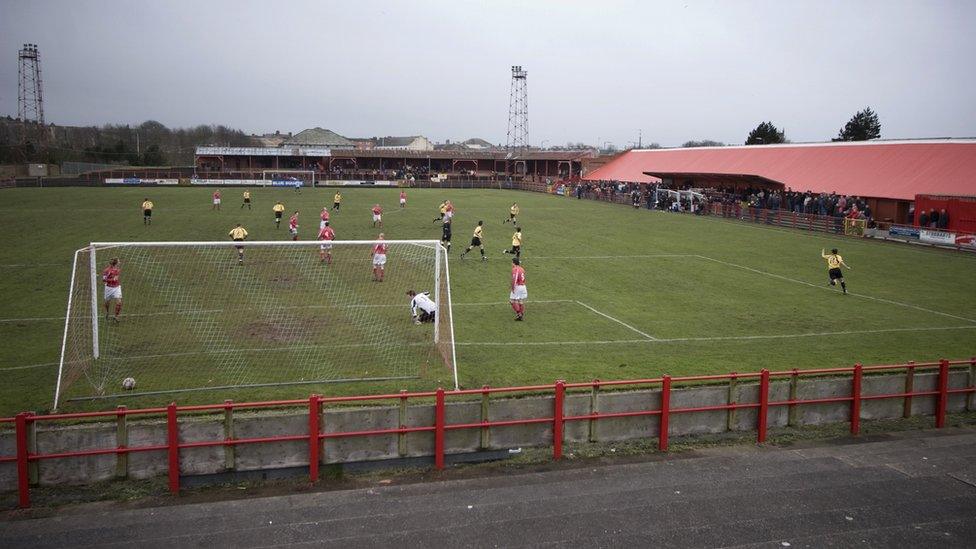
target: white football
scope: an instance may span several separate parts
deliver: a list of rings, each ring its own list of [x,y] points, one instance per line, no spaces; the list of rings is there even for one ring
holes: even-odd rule
[[[126,390],[131,390],[136,387],[136,383],[135,379],[131,377],[126,377],[122,382],[122,388]]]

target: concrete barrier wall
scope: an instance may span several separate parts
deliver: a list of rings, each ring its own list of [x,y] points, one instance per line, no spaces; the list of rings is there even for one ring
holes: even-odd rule
[[[759,403],[758,383],[734,383],[671,389],[670,436],[756,430],[758,410],[754,408],[687,413],[673,412],[679,408]],[[142,479],[167,474],[167,452],[163,450],[118,456],[112,455],[44,460],[31,466],[32,482],[42,485],[81,484],[118,478]],[[163,420],[127,423],[106,423],[53,427],[40,423],[32,439],[32,453],[50,453],[129,446],[166,445],[166,426]],[[188,475],[307,466],[308,448],[306,441],[188,448],[180,451],[181,473]],[[284,412],[184,417],[180,418],[180,442],[215,441],[229,437],[244,438],[307,434],[308,413]],[[429,431],[401,434],[325,439],[320,454],[323,463],[331,464],[434,455],[434,433]],[[322,433],[431,426],[434,422],[434,406],[401,404],[397,406],[331,409],[323,410],[320,422]],[[550,422],[526,425],[446,430],[445,451],[450,454],[488,450],[551,445],[552,427]],[[447,424],[476,424],[481,422],[550,417],[554,408],[552,395],[520,398],[497,398],[448,403],[445,410]],[[607,442],[657,438],[660,420],[658,415],[569,421],[563,432],[567,442]],[[660,390],[594,391],[566,394],[564,416],[654,410],[660,407]],[[811,425],[849,421],[850,402],[769,407],[768,427]],[[779,379],[770,383],[770,402],[785,401],[795,394],[798,399],[841,398],[851,395],[851,378]],[[906,374],[866,376],[861,387],[863,396],[906,392]],[[868,420],[903,417],[906,399],[862,400],[861,417]],[[934,415],[936,396],[912,397],[910,415]],[[0,465],[0,492],[16,489],[16,464],[4,463]],[[936,390],[937,373],[914,374],[913,391]],[[973,382],[969,373],[956,370],[950,374],[949,388],[968,388]],[[948,411],[965,411],[973,399],[964,393],[949,396]],[[15,455],[13,432],[0,434],[0,455]]]

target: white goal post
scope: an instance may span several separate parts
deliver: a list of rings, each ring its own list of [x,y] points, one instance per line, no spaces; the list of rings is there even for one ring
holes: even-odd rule
[[[288,169],[280,169],[276,170],[262,170],[262,186],[269,186],[292,187],[295,179],[301,181],[303,187],[306,183],[311,187],[316,187],[316,172],[312,170]]]
[[[53,409],[67,401],[176,392],[349,382],[377,383],[420,378],[458,387],[449,268],[445,249],[434,240],[335,241],[306,241],[96,242],[74,252]],[[429,293],[437,308],[432,321],[416,325],[411,318],[409,290]],[[119,259],[121,300],[107,301],[101,273],[113,258]],[[381,241],[387,248],[382,281],[378,281],[373,247]],[[132,377],[137,388],[122,388],[122,380]],[[116,318],[115,303],[123,302]]]

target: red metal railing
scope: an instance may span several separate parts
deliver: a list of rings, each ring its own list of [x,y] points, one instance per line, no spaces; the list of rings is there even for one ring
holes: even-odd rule
[[[757,409],[757,442],[762,443],[767,439],[769,408],[777,407],[850,402],[850,432],[856,436],[860,430],[861,403],[866,400],[903,399],[909,413],[912,397],[936,396],[935,426],[941,429],[945,424],[949,395],[976,392],[972,377],[968,387],[949,389],[950,367],[968,365],[971,373],[976,372],[976,357],[966,360],[867,366],[857,364],[852,367],[740,373],[626,380],[570,383],[560,380],[553,384],[513,387],[471,389],[448,391],[440,388],[435,391],[390,394],[325,397],[313,394],[306,399],[235,403],[229,400],[219,404],[178,406],[174,403],[162,408],[130,409],[120,406],[117,410],[41,415],[24,412],[13,418],[0,418],[0,423],[15,423],[16,455],[0,457],[0,463],[16,462],[20,507],[30,507],[30,464],[44,460],[127,454],[138,452],[167,452],[169,488],[174,494],[180,491],[180,449],[300,441],[308,443],[309,481],[318,481],[322,446],[326,440],[344,438],[427,432],[434,433],[434,463],[437,470],[445,467],[445,436],[447,431],[538,424],[552,424],[553,460],[562,458],[565,422],[648,416],[659,416],[658,445],[660,451],[667,451],[670,416],[677,414]],[[165,415],[167,428],[166,443],[133,447],[121,444],[115,447],[52,453],[30,452],[29,433],[32,426],[43,422],[97,418]],[[179,441],[179,413],[189,413],[289,407],[305,407],[308,411],[308,432],[264,437],[184,442]],[[328,426],[319,424],[323,405],[372,401],[401,401],[434,398],[434,425],[351,431],[329,431]],[[446,399],[473,395],[545,393],[553,393],[553,412],[551,416],[465,423],[447,423],[445,413]],[[564,411],[566,391],[577,389],[594,389],[620,386],[660,386],[660,404],[656,409],[567,415]],[[759,379],[759,401],[743,403],[731,401],[727,404],[677,408],[671,406],[671,394],[675,383],[728,381],[733,383],[743,379]],[[801,376],[838,375],[851,375],[851,395],[830,398],[770,400],[770,379],[790,377],[793,382]],[[865,372],[894,371],[907,372],[904,392],[885,394],[862,395],[862,379]],[[911,382],[914,372],[920,369],[937,369],[938,381],[936,390],[915,391]]]

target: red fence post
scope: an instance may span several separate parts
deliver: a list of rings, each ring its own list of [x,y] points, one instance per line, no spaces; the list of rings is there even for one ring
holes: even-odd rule
[[[29,413],[21,412],[15,417],[16,456],[17,460],[18,494],[18,504],[20,508],[27,508],[31,507],[30,496],[29,473],[28,436],[27,420]]]
[[[936,428],[943,428],[945,424],[946,413],[947,409],[948,393],[949,363],[947,359],[941,359],[939,366],[938,389],[936,417]]]
[[[443,388],[436,389],[435,404],[435,467],[438,469],[444,469],[445,463],[445,393]]]
[[[659,451],[666,452],[668,448],[669,422],[671,386],[671,375],[664,375],[662,379],[661,397],[659,423]]]
[[[311,483],[317,482],[319,478],[319,442],[320,438],[319,417],[321,401],[319,395],[312,394],[309,398],[309,415],[308,419],[309,431],[309,479]]]
[[[758,412],[757,425],[757,443],[764,443],[766,439],[767,429],[767,423],[769,395],[769,371],[764,368],[761,372],[759,392],[760,404]]]
[[[565,381],[561,380],[557,380],[554,387],[553,436],[553,460],[559,460],[562,456],[564,416]]]
[[[861,394],[862,390],[862,376],[863,372],[861,363],[856,363],[853,370],[852,387],[851,417],[850,422],[851,435],[858,435],[860,427]]]
[[[178,435],[177,408],[174,401],[167,406],[167,432],[168,452],[169,488],[172,493],[178,494],[180,490],[179,438]]]

